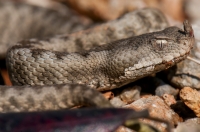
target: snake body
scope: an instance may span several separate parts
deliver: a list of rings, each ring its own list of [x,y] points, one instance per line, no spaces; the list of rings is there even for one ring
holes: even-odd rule
[[[61,85],[41,86],[36,86],[32,87],[28,86],[1,86],[0,89],[0,112],[14,112],[29,111],[56,110],[61,109],[70,108],[76,105],[83,105],[97,107],[112,107],[108,100],[103,97],[99,92],[84,85],[70,84],[65,84]]]
[[[143,10],[128,14],[119,19],[89,30],[69,35],[62,35],[46,39],[33,39],[21,41],[8,50],[6,60],[10,77],[14,85],[41,85],[36,87],[34,86],[18,86],[15,90],[14,86],[10,87],[1,87],[0,90],[0,107],[2,112],[15,111],[30,111],[65,108],[73,106],[75,104],[86,101],[86,95],[90,99],[92,95],[96,97],[98,101],[94,105],[98,104],[104,107],[112,106],[99,95],[97,91],[93,94],[87,94],[83,95],[85,99],[80,99],[76,96],[70,96],[70,98],[66,98],[71,93],[83,94],[87,86],[94,89],[88,89],[91,93],[95,89],[101,91],[117,88],[131,82],[153,73],[163,70],[177,63],[186,58],[193,44],[194,39],[192,27],[188,22],[184,22],[184,30],[174,27],[170,27],[158,32],[151,32],[167,27],[166,19],[155,10],[151,9],[143,9]],[[132,20],[133,18],[134,21],[127,22],[127,20]],[[145,32],[150,32],[152,33],[142,34]],[[129,37],[134,35],[138,35],[140,36]],[[120,38],[122,40],[113,41]],[[99,45],[101,46],[92,48],[92,47]],[[92,98],[93,102],[96,98]]]
[[[42,46],[36,41],[29,41],[29,43],[14,46],[8,51],[7,58],[8,68],[12,82],[16,85],[43,85],[62,84],[69,83],[84,84],[101,91],[120,87],[128,83],[139,79],[150,74],[155,73],[175,64],[184,59],[189,52],[192,46],[193,38],[191,37],[186,37],[187,33],[187,30],[180,32],[182,30],[173,26],[162,31],[146,34],[117,41],[80,53],[67,53],[55,51],[50,51]],[[184,27],[190,26],[185,23]]]

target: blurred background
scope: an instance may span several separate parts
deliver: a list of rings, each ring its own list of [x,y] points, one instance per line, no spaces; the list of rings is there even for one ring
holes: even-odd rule
[[[60,10],[62,5],[61,4],[61,3],[70,8],[79,14],[84,16],[92,20],[92,21],[99,22],[111,20],[115,19],[126,13],[134,10],[143,8],[148,7],[153,7],[159,9],[165,14],[169,21],[171,25],[181,22],[185,19],[190,19],[188,20],[194,21],[198,20],[200,18],[200,14],[198,12],[200,5],[200,1],[198,0],[94,0],[42,0],[13,0],[16,1],[23,1],[32,4],[49,8],[52,8],[56,10]]]

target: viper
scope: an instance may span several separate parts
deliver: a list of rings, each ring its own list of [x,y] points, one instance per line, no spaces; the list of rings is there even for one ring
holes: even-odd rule
[[[0,112],[17,111],[15,112],[61,109],[71,107],[78,104],[85,104],[103,107],[111,107],[110,103],[101,96],[98,91],[103,91],[118,88],[129,83],[149,75],[166,69],[185,59],[188,55],[193,45],[194,41],[193,29],[187,20],[183,24],[183,29],[176,27],[169,27],[163,30],[160,29],[169,26],[161,13],[153,9],[144,9],[133,13],[128,14],[118,19],[89,30],[83,31],[69,35],[61,35],[45,39],[34,39],[24,40],[14,44],[8,51],[6,57],[7,66],[12,84],[20,86],[2,86],[0,89]],[[135,25],[126,20],[134,20]],[[148,28],[142,27],[141,25],[147,26]],[[151,32],[145,34],[145,32]]]

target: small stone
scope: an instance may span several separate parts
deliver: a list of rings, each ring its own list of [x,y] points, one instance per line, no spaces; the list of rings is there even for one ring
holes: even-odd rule
[[[194,124],[200,125],[200,118],[192,118],[188,119],[184,122],[189,124],[191,123],[195,123]]]
[[[189,88],[191,87],[183,87],[185,88],[181,89],[180,93],[180,97],[181,99],[185,104],[186,105],[192,110],[193,110],[197,117],[200,117],[200,93],[195,89]]]
[[[175,130],[174,128],[174,132],[200,132],[200,118],[191,118],[193,119],[189,119],[184,122],[180,123],[179,122],[176,128]]]
[[[177,87],[181,88],[186,87],[191,87],[196,89],[200,89],[200,71],[199,64],[196,63],[196,62],[186,59],[185,60],[179,63],[174,67],[173,68],[169,68],[167,74],[168,79],[171,83]],[[200,27],[199,24],[193,24],[192,26],[194,31],[195,41],[194,47],[191,51],[190,56],[191,57],[195,59],[200,60],[200,30],[199,32]]]
[[[126,103],[130,103],[140,98],[140,94],[141,88],[140,86],[135,86],[133,87],[124,89],[119,96],[123,102],[124,101]]]
[[[119,97],[115,97],[111,99],[110,102],[114,107],[121,107],[125,105],[125,104]]]
[[[159,118],[170,122],[173,125],[175,125],[182,121],[182,118],[176,113],[165,103],[163,99],[157,96],[149,96],[151,97],[143,98],[139,99],[132,103],[123,107],[127,108],[131,108],[137,111],[143,110],[148,108],[150,116],[153,117]],[[143,119],[142,122],[149,124],[162,131],[166,131],[166,125],[165,125],[162,123],[158,123],[154,121],[145,119]]]
[[[200,69],[196,67],[199,67],[199,63],[198,65],[197,63],[187,59],[177,64],[177,69],[175,73],[176,74],[168,75],[169,77],[167,78],[171,78],[170,81],[175,85],[180,88],[188,86],[191,87],[198,89],[200,89],[200,80],[199,82],[200,78],[199,79],[200,75]],[[173,70],[171,67],[169,70]],[[192,57],[196,59],[198,58]]]
[[[162,97],[166,104],[167,102],[168,106],[171,106],[172,104],[176,104],[176,101],[173,95],[168,94],[164,94]]]
[[[156,88],[155,93],[157,96],[164,96],[162,95],[167,94],[174,95],[174,96],[178,95],[179,91],[180,90],[176,89],[169,85],[164,83],[164,82]]]

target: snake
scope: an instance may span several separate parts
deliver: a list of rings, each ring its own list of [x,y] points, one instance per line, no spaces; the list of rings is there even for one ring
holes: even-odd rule
[[[14,112],[29,111],[36,111],[54,109],[61,109],[71,107],[75,104],[84,102],[89,105],[104,107],[111,107],[110,103],[101,96],[98,91],[103,91],[118,88],[132,82],[149,75],[166,69],[185,59],[193,46],[194,40],[193,30],[188,21],[184,21],[183,25],[183,29],[176,27],[169,27],[162,30],[160,29],[167,26],[166,20],[161,13],[153,9],[143,9],[138,11],[127,14],[118,19],[87,30],[71,34],[59,35],[54,37],[42,39],[31,39],[19,41],[9,48],[6,56],[6,62],[10,78],[14,86],[1,86],[0,91],[0,111],[5,112],[16,111]],[[145,24],[147,28],[143,27]],[[160,24],[155,24],[156,22]]]

